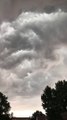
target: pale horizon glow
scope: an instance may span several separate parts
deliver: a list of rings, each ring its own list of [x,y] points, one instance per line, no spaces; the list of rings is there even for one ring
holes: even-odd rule
[[[17,111],[12,112],[14,113],[13,116],[16,117],[31,117],[32,115],[35,111],[36,110],[27,110],[21,111],[23,110],[19,111],[21,110]],[[43,110],[40,112],[45,113],[45,111]]]
[[[31,110],[26,110],[22,111],[18,110],[20,111],[14,111],[14,112],[13,116],[16,117],[30,117],[33,113],[33,111]]]

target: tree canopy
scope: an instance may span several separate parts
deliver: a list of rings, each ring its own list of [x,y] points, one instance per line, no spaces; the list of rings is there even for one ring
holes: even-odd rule
[[[31,120],[45,120],[45,116],[42,112],[37,110],[38,111],[34,112],[31,118]]]
[[[0,120],[5,120],[3,119],[8,120],[10,119],[10,114],[9,113],[11,106],[10,108],[10,104],[7,99],[8,99],[4,94],[0,92]]]
[[[41,95],[42,105],[46,112],[48,119],[49,120],[62,120],[61,114],[65,112],[67,112],[67,81],[63,80],[64,81],[59,81],[55,84],[55,88],[50,88],[52,87],[47,86],[43,92],[42,97]]]

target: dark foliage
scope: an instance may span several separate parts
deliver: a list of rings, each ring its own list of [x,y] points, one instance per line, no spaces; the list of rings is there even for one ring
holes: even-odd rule
[[[0,92],[0,120],[10,120],[11,119],[11,115],[9,113],[10,107],[11,109],[9,102],[6,100],[8,99],[4,94]]]
[[[55,88],[52,88],[48,86],[46,87],[41,97],[42,103],[42,105],[46,112],[48,119],[49,120],[62,120],[61,114],[65,112],[67,112],[67,81],[63,80],[65,81],[59,81],[55,84]]]
[[[41,111],[37,111],[35,112],[34,112],[31,118],[31,120],[45,120],[45,116]]]

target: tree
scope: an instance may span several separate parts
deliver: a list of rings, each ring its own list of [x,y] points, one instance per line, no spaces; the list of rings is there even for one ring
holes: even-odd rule
[[[37,111],[35,112],[34,112],[31,118],[31,120],[45,120],[45,116],[41,111]]]
[[[0,92],[0,120],[10,120],[11,118],[9,113],[11,106],[10,108],[10,103],[6,100],[8,99],[4,94]]]
[[[61,114],[65,112],[67,112],[67,81],[63,80],[64,81],[59,81],[55,84],[55,88],[52,88],[48,86],[46,87],[41,97],[42,103],[42,105],[46,112],[48,119],[49,120],[62,120]]]

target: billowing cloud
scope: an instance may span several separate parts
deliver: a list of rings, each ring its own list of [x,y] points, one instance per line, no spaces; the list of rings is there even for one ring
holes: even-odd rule
[[[25,94],[27,95],[31,95],[31,93],[36,94],[34,91],[35,90],[36,92],[36,89],[40,89],[41,85],[41,83],[43,87],[46,72],[53,66],[60,61],[59,53],[57,52],[62,46],[66,46],[67,42],[66,38],[67,32],[66,30],[67,26],[67,13],[61,12],[63,11],[58,11],[57,13],[53,13],[49,14],[43,13],[26,12],[21,14],[16,20],[11,23],[5,22],[1,24],[0,29],[0,59],[0,68],[6,72],[8,73],[9,70],[9,82],[11,78],[11,76],[14,82],[10,82],[10,86],[8,87],[15,88],[13,89],[17,91],[15,92],[19,92],[19,96],[21,94],[25,96]],[[43,77],[43,83],[40,81]],[[14,80],[16,76],[16,83]],[[40,82],[40,84],[38,84],[38,79]],[[17,90],[17,86],[19,89],[21,90]],[[25,91],[26,87],[28,89]],[[22,87],[23,85],[23,89]],[[29,88],[29,92],[28,90]]]
[[[5,21],[1,24],[0,25],[0,90],[5,93],[7,94],[10,99],[10,100],[14,99],[18,97],[21,98],[20,101],[21,103],[22,99],[21,101],[22,97],[24,100],[26,99],[31,101],[31,96],[34,100],[34,98],[41,96],[42,92],[46,85],[54,86],[54,84],[57,80],[61,79],[65,79],[67,76],[65,71],[67,71],[67,52],[66,54],[67,48],[67,13],[62,11],[63,10],[59,10],[59,11],[48,14],[44,12],[21,12],[23,13],[17,17],[14,21],[10,22],[5,22]],[[32,102],[29,103],[31,104],[30,107],[32,104]]]

